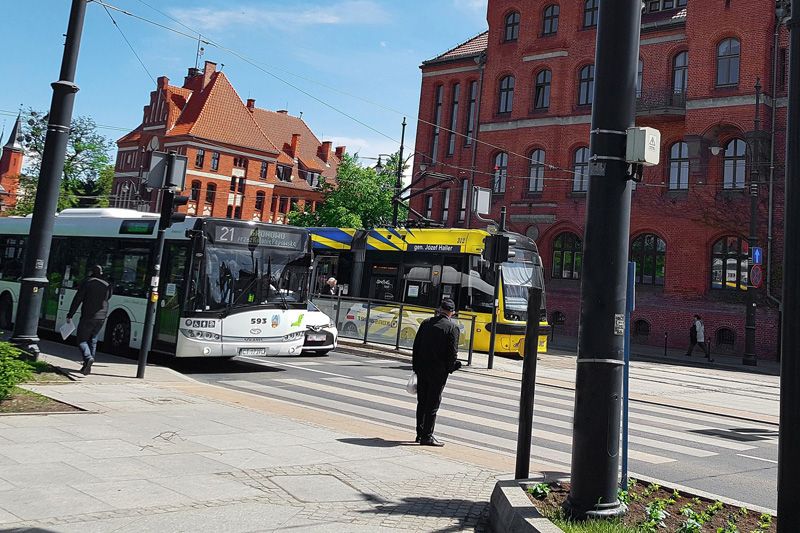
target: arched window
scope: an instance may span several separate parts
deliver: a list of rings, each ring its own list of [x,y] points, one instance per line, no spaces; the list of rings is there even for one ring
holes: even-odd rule
[[[649,337],[651,331],[651,327],[650,323],[646,320],[642,319],[637,319],[633,324],[632,332],[634,338],[642,339]]]
[[[520,14],[517,12],[512,12],[507,15],[505,19],[505,28],[504,41],[507,42],[512,41],[516,41],[519,35],[520,19]]]
[[[738,138],[734,138],[725,145],[723,175],[723,185],[724,189],[740,189],[744,187],[746,166],[746,145],[744,140]]]
[[[559,5],[550,5],[545,8],[543,14],[543,30],[542,34],[545,36],[557,34],[558,29],[558,25],[560,10]]]
[[[544,69],[538,73],[536,77],[534,97],[534,109],[540,110],[541,109],[547,109],[549,106],[552,74],[550,70]]]
[[[730,86],[737,85],[739,81],[740,43],[738,39],[732,38],[721,41],[717,47],[717,77],[716,86]]]
[[[665,267],[666,245],[665,241],[656,235],[647,233],[649,234],[643,234],[634,239],[631,246],[631,260],[636,263],[636,283],[650,285],[663,286],[665,277]]]
[[[727,236],[718,240],[712,247],[711,284],[711,289],[736,290],[747,290],[749,261],[748,260],[749,249],[747,241],[735,236]]]
[[[552,279],[580,279],[582,263],[582,241],[578,236],[570,232],[565,232],[556,236],[554,240],[553,247]]]
[[[635,94],[636,98],[640,98],[642,94],[643,80],[643,62],[640,58],[638,61],[638,65],[636,83]]]
[[[715,336],[715,342],[717,349],[733,349],[735,342],[735,333],[732,329],[723,327],[717,330]]]
[[[681,141],[673,144],[670,149],[669,156],[669,190],[684,190],[688,189],[689,164],[688,151],[688,143]]]
[[[583,147],[576,150],[574,157],[573,173],[573,192],[584,192],[588,191],[588,170],[590,153],[588,147]]]
[[[213,204],[215,200],[217,186],[213,183],[209,183],[207,186],[205,201],[207,203]]]
[[[672,82],[673,94],[683,96],[687,90],[688,86],[688,52],[686,51],[677,53],[673,59]]]
[[[500,80],[499,93],[499,102],[498,113],[509,113],[512,111],[515,80],[513,76],[505,76]]]
[[[500,152],[494,157],[493,180],[492,189],[494,193],[504,193],[506,188],[506,182],[508,167],[508,154],[504,152]]]
[[[545,151],[541,149],[537,149],[532,151],[529,157],[530,164],[529,171],[529,192],[541,192],[543,189],[543,184],[545,168]]]
[[[586,0],[584,6],[584,28],[588,28],[596,26],[598,21],[598,14],[599,0]]]
[[[586,65],[579,71],[579,86],[578,105],[591,105],[593,100],[594,76],[594,65]]]
[[[263,209],[265,201],[265,194],[263,191],[259,191],[256,193],[255,206],[255,210],[260,213],[264,210]]]
[[[201,182],[197,180],[191,181],[191,186],[190,199],[195,202],[199,201],[201,189]]]

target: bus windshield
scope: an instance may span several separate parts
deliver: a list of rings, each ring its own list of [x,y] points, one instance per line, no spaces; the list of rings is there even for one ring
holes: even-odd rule
[[[203,281],[198,287],[202,294],[198,294],[198,300],[204,303],[203,310],[210,311],[218,311],[257,306],[272,306],[280,308],[305,307],[307,298],[307,286],[310,263],[310,254],[302,251],[257,247],[252,250],[247,248],[226,245],[208,244],[205,249],[203,271]]]
[[[506,311],[513,311],[516,316],[522,316],[518,313],[527,311],[528,295],[530,286],[543,287],[543,282],[541,270],[538,266],[532,263],[507,262],[503,264],[503,290],[504,302]],[[544,298],[541,305],[544,309]]]

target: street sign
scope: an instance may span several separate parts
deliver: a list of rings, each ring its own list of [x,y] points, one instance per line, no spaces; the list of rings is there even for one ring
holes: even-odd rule
[[[761,247],[753,247],[752,250],[752,263],[755,265],[761,265],[762,263],[762,259],[763,255]]]
[[[751,286],[755,288],[759,288],[763,281],[763,270],[760,264],[756,264],[752,266],[750,273],[750,282]]]
[[[151,153],[151,160],[149,169],[146,180],[148,186],[154,188],[171,187],[175,187],[179,190],[183,190],[185,183],[185,177],[187,165],[187,157],[176,153],[175,162],[169,176],[166,175],[168,154],[163,152],[155,151]]]

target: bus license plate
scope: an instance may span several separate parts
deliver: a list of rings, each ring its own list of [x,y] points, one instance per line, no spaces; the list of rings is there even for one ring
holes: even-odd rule
[[[239,356],[263,356],[267,355],[267,348],[239,348]]]
[[[308,334],[307,339],[309,341],[314,342],[318,342],[325,341],[327,335],[323,334]]]

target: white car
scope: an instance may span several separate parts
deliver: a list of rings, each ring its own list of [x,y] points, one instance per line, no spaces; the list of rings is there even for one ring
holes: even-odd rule
[[[309,301],[308,306],[307,313],[304,318],[304,322],[306,326],[305,339],[303,346],[303,353],[314,353],[319,355],[323,355],[336,348],[338,337],[338,330],[330,317],[324,313],[313,303]]]

